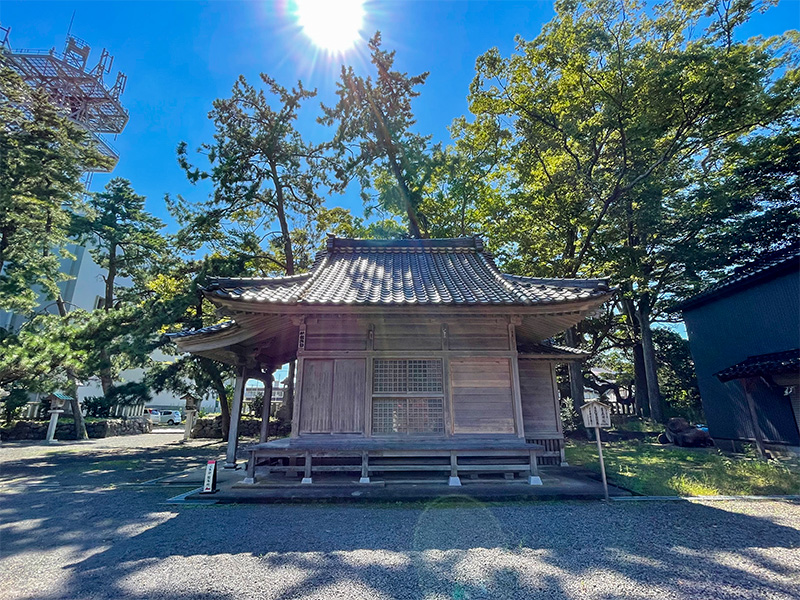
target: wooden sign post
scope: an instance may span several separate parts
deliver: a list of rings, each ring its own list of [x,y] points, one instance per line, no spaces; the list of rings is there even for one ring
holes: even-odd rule
[[[218,491],[216,488],[217,470],[216,460],[208,460],[203,487],[201,494],[212,494]]]
[[[601,469],[602,480],[604,488],[605,500],[609,500],[608,487],[603,455],[600,434],[600,428],[609,428],[611,425],[611,418],[610,407],[606,404],[597,400],[592,400],[581,406],[581,410],[584,426],[587,428],[594,428]]]

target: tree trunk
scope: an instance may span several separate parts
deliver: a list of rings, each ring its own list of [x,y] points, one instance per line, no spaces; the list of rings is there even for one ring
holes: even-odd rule
[[[573,406],[577,414],[581,415],[581,407],[584,403],[584,397],[583,374],[582,364],[578,361],[570,361],[568,367],[570,386],[570,392]],[[566,341],[567,345],[574,348],[578,348],[580,344],[580,337],[575,327],[571,327],[566,332]]]
[[[216,373],[214,376],[214,387],[217,393],[220,404],[221,416],[221,432],[223,441],[227,441],[230,427],[230,409],[228,402],[227,393],[222,379]]]
[[[116,257],[117,244],[111,244],[109,251],[109,263],[108,272],[105,278],[105,290],[103,310],[107,312],[113,309],[114,303],[114,285],[117,272]],[[99,352],[101,360],[100,378],[102,389],[105,396],[110,390],[113,386],[113,381],[111,365],[111,360],[105,347],[101,347]]]
[[[645,372],[645,368],[644,359],[641,342],[637,340],[633,348],[634,368],[634,382],[635,392],[634,396],[637,414],[646,418],[650,416],[649,397],[647,391],[647,380]]]
[[[642,347],[648,394],[651,418],[658,422],[663,422],[663,415],[657,373],[657,367],[654,348],[652,338],[652,333],[649,318],[649,298],[648,294],[644,294],[640,301],[638,314],[641,328]]]
[[[285,200],[281,181],[278,172],[276,163],[270,163],[271,175],[276,194],[276,215],[278,219],[281,231],[285,260],[285,267],[286,275],[295,275],[293,255],[293,250],[288,223],[285,211]]]
[[[67,373],[69,384],[70,405],[72,410],[75,433],[77,440],[85,440],[89,439],[85,424],[85,420],[78,400],[77,383],[77,379],[70,368]],[[65,318],[67,314],[65,303],[60,293],[55,301],[61,318]]]
[[[647,381],[642,350],[640,333],[641,329],[639,325],[636,309],[633,300],[625,298],[621,302],[622,308],[630,327],[631,340],[633,344],[634,372],[634,381],[635,393],[634,398],[637,414],[644,417],[649,417],[649,397],[647,391]]]

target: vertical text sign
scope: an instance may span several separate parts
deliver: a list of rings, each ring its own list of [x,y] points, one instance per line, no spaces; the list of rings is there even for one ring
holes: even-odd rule
[[[209,460],[207,465],[202,493],[212,493],[216,492],[216,460]]]

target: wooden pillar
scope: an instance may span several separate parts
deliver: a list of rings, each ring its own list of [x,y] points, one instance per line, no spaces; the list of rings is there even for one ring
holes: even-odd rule
[[[457,455],[455,451],[451,451],[450,456],[450,461],[451,465],[450,474],[448,482],[448,486],[461,486],[461,482],[458,474]]]
[[[529,452],[530,468],[528,480],[529,485],[543,485],[538,471],[538,465],[537,452],[533,450]]]
[[[242,409],[245,390],[245,386],[247,379],[247,368],[241,365],[237,370],[233,402],[231,413],[231,418],[226,456],[225,469],[236,469],[236,455],[238,447],[238,432]]]
[[[744,390],[753,429],[758,452],[760,458],[764,459],[766,455],[764,447],[763,436],[761,429],[758,423],[758,417],[751,391],[755,381],[746,378],[741,380],[742,386]]]
[[[312,457],[311,452],[307,451],[305,453],[304,476],[300,484],[313,484],[312,473]]]
[[[361,477],[359,483],[365,484],[370,483],[369,470],[369,456],[367,451],[362,451],[362,466]]]
[[[268,368],[268,374],[265,382],[265,389],[262,408],[260,435],[259,439],[260,443],[264,443],[268,440],[269,426],[269,422],[271,410],[271,402],[274,379],[274,367],[270,365]]]

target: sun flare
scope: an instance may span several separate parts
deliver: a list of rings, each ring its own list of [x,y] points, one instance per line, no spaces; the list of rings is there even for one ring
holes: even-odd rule
[[[297,20],[303,31],[311,40],[318,47],[332,53],[341,53],[353,46],[359,37],[359,32],[363,24],[364,16],[364,0],[295,0],[295,12]]]

